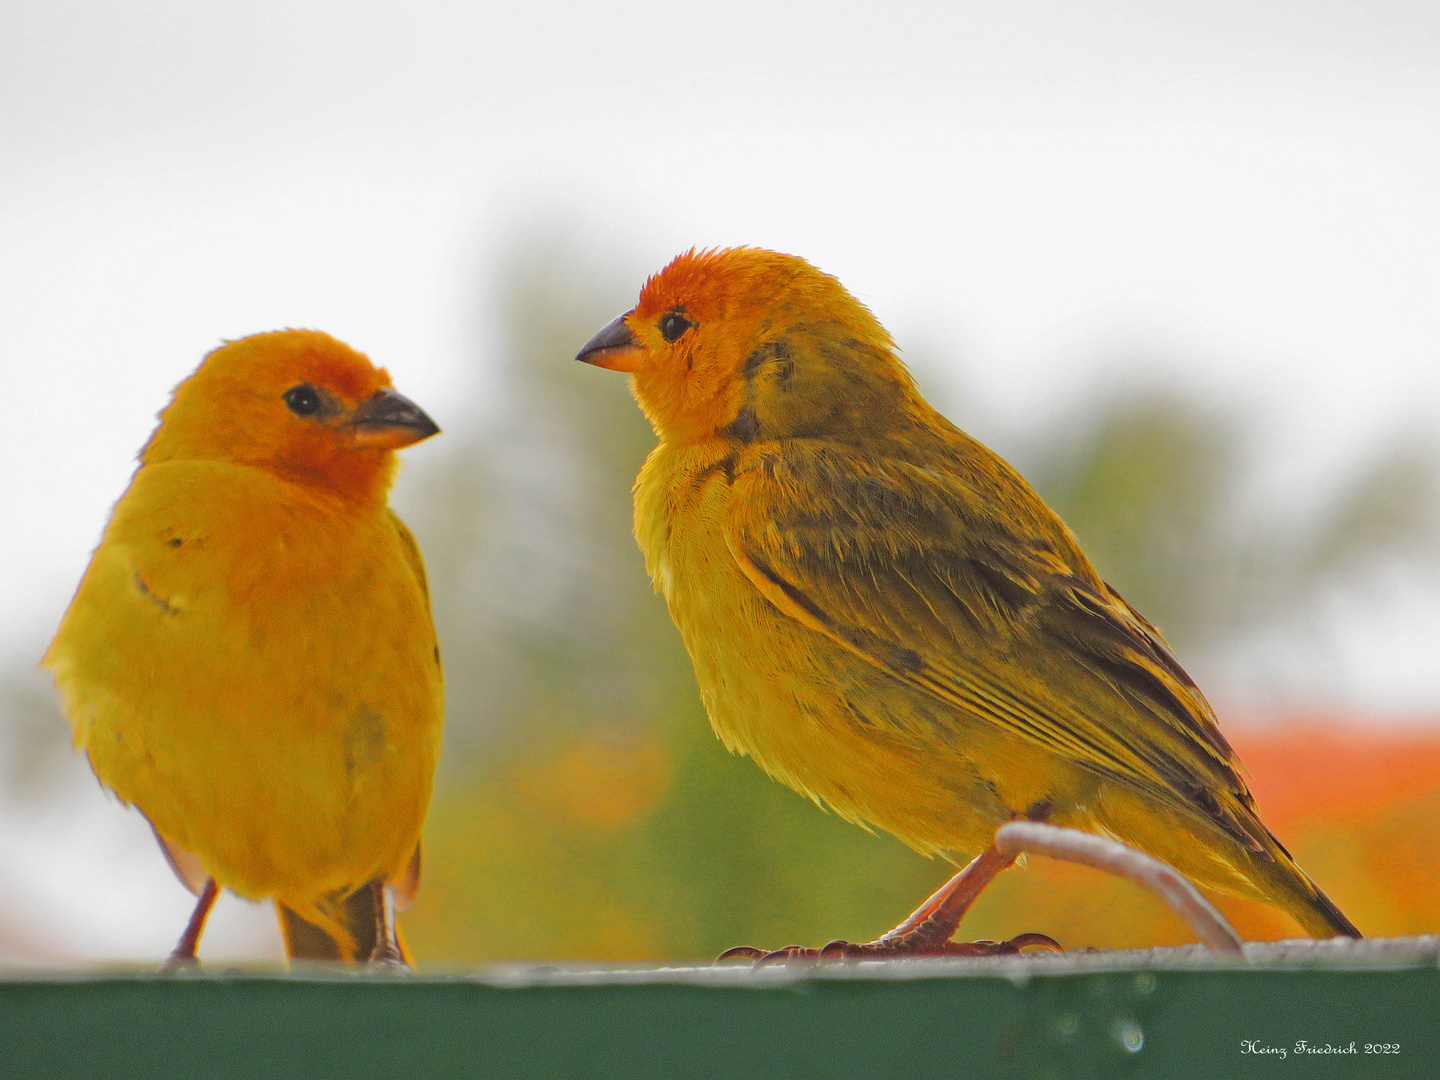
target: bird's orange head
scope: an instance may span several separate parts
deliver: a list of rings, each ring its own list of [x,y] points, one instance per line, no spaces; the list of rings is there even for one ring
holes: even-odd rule
[[[893,341],[874,316],[835,279],[796,256],[747,247],[684,253],[646,282],[635,308],[616,319],[586,344],[577,359],[632,374],[634,392],[657,434],[664,440],[688,443],[717,438],[746,442],[783,437],[871,435],[908,416],[919,396],[895,352]]]
[[[195,373],[177,387],[141,457],[142,465],[174,460],[217,460],[264,469],[297,483],[326,490],[345,499],[361,503],[384,498],[394,473],[394,450],[427,438],[440,430],[420,408],[393,390],[389,374],[362,354],[326,334],[311,330],[287,330],[254,335],[229,343],[207,355]]]

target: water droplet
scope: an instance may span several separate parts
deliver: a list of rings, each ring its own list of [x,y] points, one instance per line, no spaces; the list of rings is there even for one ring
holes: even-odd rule
[[[1080,1018],[1075,1013],[1061,1013],[1056,1020],[1056,1030],[1063,1040],[1074,1036],[1078,1032],[1080,1025]]]
[[[1120,1019],[1116,1024],[1113,1033],[1115,1038],[1126,1051],[1133,1054],[1140,1052],[1144,1045],[1144,1031],[1136,1021],[1129,1019]]]
[[[1147,995],[1151,993],[1156,989],[1157,981],[1154,974],[1147,972],[1143,972],[1136,975],[1135,982],[1136,988],[1139,993],[1143,995]]]

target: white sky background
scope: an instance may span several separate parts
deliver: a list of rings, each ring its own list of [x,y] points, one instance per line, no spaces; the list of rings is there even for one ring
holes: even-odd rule
[[[168,391],[220,339],[288,325],[322,327],[370,354],[455,437],[488,419],[455,411],[486,378],[487,343],[499,341],[488,291],[499,262],[530,229],[562,223],[599,267],[613,254],[617,296],[633,297],[641,275],[690,245],[758,244],[799,253],[844,280],[906,346],[953,367],[963,391],[953,418],[983,438],[1074,405],[1151,363],[1146,382],[1247,404],[1265,420],[1262,446],[1276,498],[1303,503],[1386,433],[1435,430],[1440,399],[1440,5],[1402,2],[728,3],[709,12],[674,4],[184,3],[11,0],[0,9],[0,366],[6,402],[0,480],[0,667],[39,656]],[[1320,699],[1411,714],[1440,711],[1440,602],[1400,589],[1376,609],[1340,604],[1316,678]],[[172,941],[188,905],[182,895],[150,942],[126,927],[90,928],[84,950],[95,955],[150,955]],[[87,911],[95,902],[36,876],[14,903],[30,912]],[[0,815],[0,856],[18,858],[39,825]],[[87,834],[98,867],[125,847]],[[152,896],[175,898],[160,866]],[[58,817],[44,835],[65,849]]]

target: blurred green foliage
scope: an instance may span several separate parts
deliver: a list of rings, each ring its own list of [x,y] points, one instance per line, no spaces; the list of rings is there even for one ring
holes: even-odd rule
[[[1155,394],[1110,399],[1105,407],[1038,449],[1032,479],[1046,500],[1074,530],[1102,575],[1165,634],[1184,659],[1222,645],[1227,638],[1258,623],[1285,618],[1323,597],[1327,587],[1361,576],[1388,557],[1432,557],[1437,535],[1437,478],[1433,457],[1414,442],[1402,441],[1383,450],[1330,492],[1327,501],[1306,516],[1264,505],[1248,489],[1243,433],[1235,421],[1175,397]]]

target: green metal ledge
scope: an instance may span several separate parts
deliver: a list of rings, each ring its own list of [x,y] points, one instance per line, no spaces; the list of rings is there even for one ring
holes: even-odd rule
[[[603,970],[548,966],[410,978],[317,969],[286,974],[238,973],[193,975],[12,973],[0,983],[0,1076],[7,1078],[387,1078],[725,1078],[1036,1077],[1440,1077],[1440,936],[1360,942],[1294,942],[1247,946],[1246,962],[1222,962],[1199,948],[975,960],[899,961],[757,971],[734,967]]]

